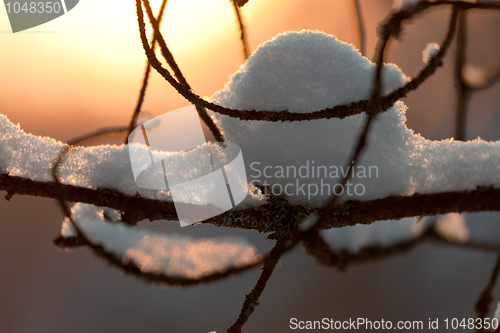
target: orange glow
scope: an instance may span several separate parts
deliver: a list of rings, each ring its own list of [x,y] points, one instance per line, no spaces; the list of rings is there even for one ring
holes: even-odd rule
[[[111,0],[107,1],[83,0],[72,10],[60,18],[29,30],[12,35],[5,10],[0,10],[0,41],[2,45],[0,52],[0,101],[2,110],[12,121],[22,123],[23,129],[34,134],[47,135],[64,140],[100,127],[127,124],[136,102],[146,62],[146,58],[140,41],[135,10],[135,0]],[[222,87],[229,77],[243,62],[238,26],[232,7],[228,0],[168,0],[162,27],[162,31],[170,49],[188,81],[198,94],[209,96]],[[350,29],[348,1],[319,0],[314,2],[295,0],[280,1],[252,0],[242,9],[251,52],[261,43],[284,31],[306,29],[318,29],[335,34],[342,40],[350,40]],[[157,115],[189,104],[154,71],[151,77],[143,109]],[[161,0],[152,0],[154,13],[158,10]],[[317,12],[325,12],[325,18],[318,18]]]

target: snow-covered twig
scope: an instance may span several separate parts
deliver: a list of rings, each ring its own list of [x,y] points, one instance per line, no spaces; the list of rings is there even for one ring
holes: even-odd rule
[[[417,194],[410,196],[395,196],[367,201],[348,201],[337,206],[337,213],[332,215],[329,220],[325,222],[324,228],[330,228],[336,226],[349,226],[359,224],[369,224],[379,220],[394,219],[416,216],[429,216],[459,211],[464,212],[500,211],[500,189],[490,188],[481,188],[472,191]],[[122,222],[133,225],[144,219],[155,220],[167,220],[176,221],[177,217],[173,202],[126,194],[114,189],[99,188],[94,189],[65,184],[58,184],[51,182],[37,181],[21,177],[0,174],[0,189],[5,191],[12,196],[16,194],[52,198],[62,197],[65,201],[87,203],[102,207],[108,207],[122,212]],[[277,208],[272,205],[266,204],[225,213],[203,222],[228,227],[258,230],[262,232],[273,232],[280,229],[282,225],[274,220],[275,216],[286,208]],[[294,208],[306,215],[315,212],[314,208],[301,205],[293,205],[288,202],[286,210]]]

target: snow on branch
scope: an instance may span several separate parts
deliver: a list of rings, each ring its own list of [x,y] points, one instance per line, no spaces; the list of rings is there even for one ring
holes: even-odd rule
[[[134,228],[115,222],[119,217],[119,213],[113,210],[80,203],[74,206],[72,210],[72,216],[77,227],[87,241],[94,247],[102,248],[102,253],[108,256],[114,256],[114,261],[121,261],[123,267],[139,269],[141,273],[149,274],[148,280],[153,282],[176,283],[186,285],[200,281],[207,282],[222,276],[233,267],[251,266],[260,260],[253,247],[244,240],[236,237],[231,237],[204,239],[198,239],[183,235],[157,233],[142,229]],[[67,238],[76,237],[77,233],[67,218],[62,225],[62,237]],[[106,221],[105,215],[110,221]]]
[[[406,127],[406,106],[398,101],[394,106],[377,117],[367,138],[368,146],[358,164],[345,167],[367,115],[361,114],[341,119],[325,119],[299,123],[248,122],[218,114],[212,115],[227,138],[241,146],[249,179],[252,184],[261,184],[264,194],[284,197],[284,204],[277,208],[273,204],[264,204],[265,199],[254,186],[244,207],[209,220],[213,224],[256,229],[263,231],[277,231],[281,224],[269,218],[285,207],[297,207],[301,219],[321,206],[332,193],[342,192],[339,211],[349,211],[351,215],[342,219],[341,226],[419,215],[433,215],[456,211],[496,210],[500,185],[500,142],[486,142],[479,139],[466,142],[427,140]],[[128,146],[74,147],[64,159],[58,172],[61,184],[52,184],[51,169],[61,150],[68,146],[49,138],[42,138],[25,133],[4,116],[0,116],[0,189],[13,193],[59,197],[72,202],[84,202],[120,210],[124,222],[133,223],[143,219],[175,219],[175,210],[168,190],[144,190],[136,185],[132,173]],[[318,103],[343,102],[369,92],[373,65],[350,46],[322,33],[305,31],[280,35],[260,48],[249,60],[245,68],[234,75],[223,91],[216,93],[215,97],[221,104],[236,107],[242,104],[260,103],[265,107],[281,103],[292,109],[296,104],[314,110]],[[407,78],[395,65],[385,65],[383,80],[386,91],[403,84]],[[327,80],[334,74],[339,81],[333,90],[325,92],[315,81],[318,76]],[[255,98],[255,91],[261,89],[272,91],[266,99]],[[348,174],[352,177],[345,187],[339,188],[337,182]],[[335,216],[324,227],[340,226]],[[343,71],[332,74],[324,69],[332,66]],[[293,51],[293,57],[302,59],[300,63],[285,56]],[[404,202],[400,209],[391,206],[398,202]],[[200,147],[189,152],[196,155]],[[182,164],[184,169],[196,167]],[[172,156],[169,152],[155,152]]]

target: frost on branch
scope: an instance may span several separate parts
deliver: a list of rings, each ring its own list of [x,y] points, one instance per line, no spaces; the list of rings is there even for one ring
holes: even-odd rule
[[[430,59],[437,55],[440,49],[439,45],[436,43],[428,43],[422,53],[422,59],[425,64],[429,63]]]
[[[172,277],[191,279],[198,279],[213,273],[224,272],[228,267],[245,265],[250,264],[259,259],[255,249],[244,240],[234,237],[199,239],[183,235],[157,233],[142,229],[128,227],[120,223],[107,222],[104,218],[104,213],[109,218],[116,219],[120,216],[117,211],[85,204],[77,204],[72,210],[72,214],[79,229],[89,241],[96,245],[101,245],[108,252],[120,258],[122,262],[133,261],[142,272],[162,274]],[[62,237],[76,236],[75,231],[67,219],[63,222]]]

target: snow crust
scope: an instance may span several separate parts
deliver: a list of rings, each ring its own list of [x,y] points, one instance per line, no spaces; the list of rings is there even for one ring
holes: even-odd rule
[[[77,204],[73,207],[72,212],[78,227],[93,244],[102,245],[106,251],[122,258],[123,262],[132,261],[144,272],[162,273],[172,277],[179,277],[195,279],[217,272],[222,272],[229,267],[249,264],[259,259],[255,248],[242,239],[235,237],[231,237],[204,239],[199,239],[188,236],[175,234],[164,234],[126,226],[121,223],[108,222],[102,217],[105,211],[107,216],[117,217],[119,212],[106,208],[101,208],[86,204]],[[64,237],[75,235],[75,231],[66,219],[61,230]]]

